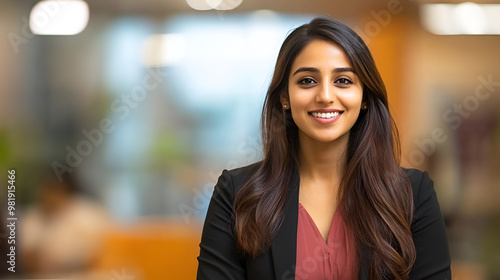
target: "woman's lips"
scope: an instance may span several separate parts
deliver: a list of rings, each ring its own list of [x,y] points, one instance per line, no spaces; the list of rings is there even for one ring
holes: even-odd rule
[[[332,110],[324,109],[320,109],[322,110],[316,110],[308,113],[313,119],[319,123],[324,124],[329,124],[334,122],[339,119],[343,112],[344,111],[330,109]]]

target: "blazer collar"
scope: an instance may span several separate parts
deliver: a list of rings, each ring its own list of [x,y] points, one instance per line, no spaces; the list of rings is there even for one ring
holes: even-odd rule
[[[300,178],[298,172],[295,172],[290,179],[289,188],[287,192],[287,202],[285,214],[282,224],[275,236],[272,243],[271,252],[273,259],[276,279],[282,280],[283,279],[295,279],[296,247],[298,218],[299,188]]]

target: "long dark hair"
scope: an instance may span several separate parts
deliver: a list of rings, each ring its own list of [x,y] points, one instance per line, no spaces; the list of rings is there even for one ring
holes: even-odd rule
[[[357,249],[357,257],[361,261],[361,247],[367,248],[370,261],[370,279],[407,279],[415,259],[415,250],[410,229],[413,209],[413,197],[410,183],[399,165],[400,151],[398,132],[389,111],[386,89],[368,48],[359,36],[347,26],[327,17],[318,17],[296,29],[287,36],[279,52],[272,80],[268,90],[262,114],[262,134],[264,157],[258,170],[236,195],[234,203],[235,221],[235,231],[238,248],[244,253],[250,256],[255,256],[269,249],[272,238],[279,228],[284,216],[286,204],[286,195],[291,177],[299,168],[298,153],[299,149],[298,136],[298,129],[291,116],[290,111],[281,109],[280,95],[288,93],[288,79],[293,61],[306,45],[315,40],[325,40],[342,48],[363,85],[363,100],[369,109],[362,110],[356,122],[350,131],[347,151],[347,163],[344,176],[341,181],[339,191],[339,205],[347,225],[354,235]]]

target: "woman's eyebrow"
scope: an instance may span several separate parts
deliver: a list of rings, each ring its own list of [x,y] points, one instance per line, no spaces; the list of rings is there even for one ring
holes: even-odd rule
[[[339,67],[341,68],[337,68],[333,69],[332,73],[350,72],[354,73],[354,72],[353,68],[349,67]]]
[[[318,73],[320,72],[318,68],[312,67],[300,67],[294,72],[292,76],[296,75],[297,73],[304,72],[313,72]],[[354,73],[354,72],[353,68],[349,67],[338,67],[340,68],[334,68],[332,71],[332,73],[351,72]]]
[[[293,76],[300,72],[312,72],[319,73],[319,70],[317,68],[311,67],[301,67],[299,68],[294,72],[292,76]]]

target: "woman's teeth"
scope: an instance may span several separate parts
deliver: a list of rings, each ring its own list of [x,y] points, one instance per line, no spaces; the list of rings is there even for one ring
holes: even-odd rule
[[[341,113],[337,112],[329,113],[325,113],[311,112],[311,115],[318,118],[326,118],[326,119],[335,117],[339,115]]]

